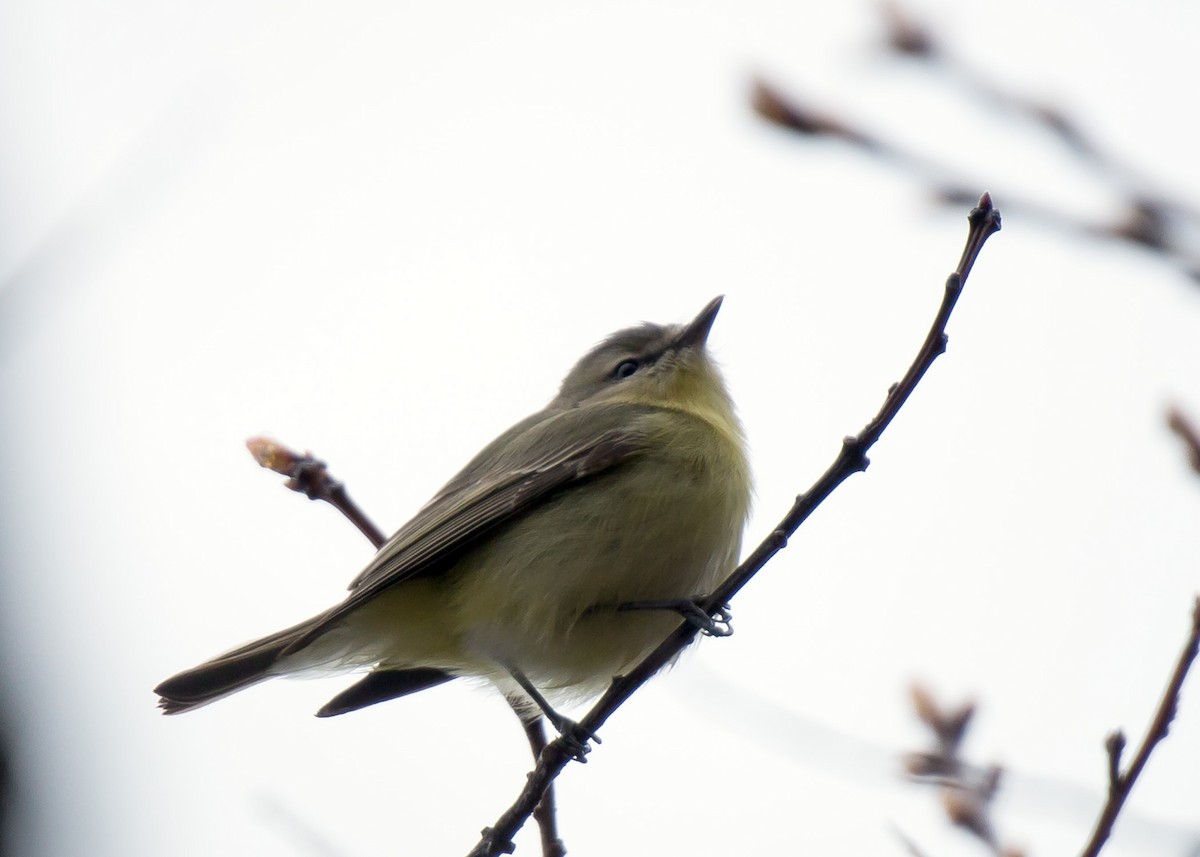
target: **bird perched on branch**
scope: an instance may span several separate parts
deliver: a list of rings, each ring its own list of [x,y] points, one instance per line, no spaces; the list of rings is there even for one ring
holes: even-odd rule
[[[369,565],[352,581],[346,599],[308,620],[225,653],[162,682],[155,690],[166,714],[189,711],[270,678],[323,669],[367,671],[366,676],[322,707],[318,716],[338,715],[465,676],[486,679],[515,701],[528,720],[542,713],[565,735],[576,726],[549,703],[593,696],[651,652],[685,618],[713,632],[717,626],[697,602],[736,567],[750,502],[751,482],[741,428],[721,375],[705,347],[723,298],[717,297],[686,325],[646,324],[617,332],[590,350],[570,371],[549,406],[517,423],[489,444],[383,545]]]

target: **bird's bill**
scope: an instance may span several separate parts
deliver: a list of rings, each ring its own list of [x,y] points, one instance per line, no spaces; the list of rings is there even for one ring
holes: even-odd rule
[[[720,295],[710,301],[696,317],[683,328],[676,341],[677,346],[684,347],[703,347],[722,304],[724,296]]]

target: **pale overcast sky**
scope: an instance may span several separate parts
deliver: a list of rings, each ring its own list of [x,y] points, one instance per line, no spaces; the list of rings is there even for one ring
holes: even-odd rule
[[[871,415],[920,342],[966,235],[965,209],[931,206],[916,179],[834,143],[798,140],[759,122],[746,105],[756,73],[953,167],[967,184],[990,190],[1005,216],[950,324],[950,346],[872,456],[871,469],[842,487],[734,605],[736,636],[703,643],[612,718],[589,762],[560,779],[561,829],[571,854],[904,854],[897,827],[934,854],[978,853],[946,828],[933,793],[899,780],[899,754],[922,746],[905,691],[919,677],[948,699],[981,702],[967,753],[1013,770],[996,815],[1005,838],[1041,856],[1079,851],[1104,789],[1103,737],[1117,725],[1140,737],[1184,638],[1196,573],[1200,485],[1162,421],[1169,401],[1200,414],[1200,289],[1152,255],[1059,232],[1012,202],[1027,198],[1101,221],[1117,199],[1040,130],[979,105],[963,88],[879,53],[871,3],[697,2],[547,3],[17,2],[0,6],[0,309],[0,406],[5,414],[0,601],[7,726],[16,744],[15,855],[462,855],[514,797],[529,766],[524,739],[501,699],[461,683],[329,721],[311,717],[348,679],[269,683],[180,719],[160,717],[150,688],[169,674],[332,604],[372,551],[335,512],[288,493],[245,455],[244,438],[263,432],[322,456],[380,525],[394,530],[489,438],[546,402],[577,355],[608,332],[641,320],[684,321],[718,293],[728,296],[711,337],[745,421],[757,477],[757,509],[746,538],[755,543]],[[1182,198],[1200,199],[1194,97],[1199,10],[1189,3],[928,3],[918,6],[964,58],[999,82],[1066,107],[1118,155]],[[1200,833],[1200,695],[1194,678],[1170,738],[1151,763],[1109,854],[1182,856]],[[519,854],[537,854],[533,825],[519,836]]]

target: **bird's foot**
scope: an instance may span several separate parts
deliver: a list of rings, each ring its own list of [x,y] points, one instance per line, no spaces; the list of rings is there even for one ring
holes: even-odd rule
[[[551,710],[546,712],[546,717],[558,732],[564,747],[572,759],[581,763],[586,763],[586,756],[591,750],[590,742],[594,741],[598,744],[603,743],[596,733],[573,720]]]
[[[701,604],[701,598],[692,598],[652,600],[628,602],[617,605],[617,610],[627,611],[632,610],[665,610],[677,613],[686,621],[706,636],[717,637],[726,637],[732,635],[732,615],[728,604],[721,605],[710,613]]]

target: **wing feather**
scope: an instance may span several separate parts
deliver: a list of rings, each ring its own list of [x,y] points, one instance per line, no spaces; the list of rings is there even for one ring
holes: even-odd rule
[[[286,648],[291,653],[308,645],[336,622],[384,590],[415,577],[438,572],[490,531],[554,496],[557,492],[620,465],[646,448],[646,434],[633,427],[641,407],[608,405],[590,416],[567,411],[530,426],[522,424],[513,428],[538,435],[532,443],[516,444],[527,449],[538,449],[537,455],[515,456],[526,460],[501,461],[499,466],[485,466],[487,449],[383,546],[364,571],[352,582],[350,595]],[[577,431],[538,431],[560,417],[580,426],[601,426],[602,431],[586,431],[581,439]],[[537,439],[568,437],[566,443],[538,444]]]

